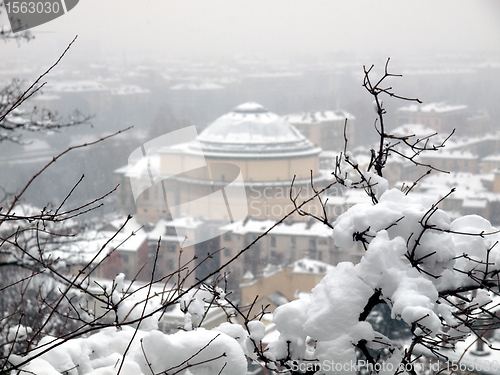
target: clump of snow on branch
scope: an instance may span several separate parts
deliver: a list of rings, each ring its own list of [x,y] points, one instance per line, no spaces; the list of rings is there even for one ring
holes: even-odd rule
[[[113,288],[112,299],[112,303],[117,306],[118,322],[122,324],[129,322],[140,322],[140,328],[146,331],[158,329],[159,312],[152,314],[151,313],[158,310],[161,304],[160,298],[156,296],[151,295],[147,288],[142,289],[139,291],[134,290],[130,285],[126,285],[125,280],[125,275],[122,273],[115,278]]]
[[[246,370],[246,361],[243,350],[233,338],[222,332],[199,329],[195,331],[185,332],[181,331],[171,335],[166,335],[159,331],[155,330],[148,332],[138,330],[122,366],[120,374],[125,375],[151,374],[152,369],[156,375],[171,368],[173,372],[189,368],[190,374],[244,374]],[[65,373],[70,375],[87,374],[116,374],[123,360],[123,355],[132,339],[135,330],[129,326],[122,329],[108,328],[86,338],[80,338],[67,341],[31,361],[23,370],[27,373],[32,372],[38,374],[61,374]],[[44,349],[44,345],[48,344],[58,339],[46,336],[29,355],[34,356]]]
[[[273,321],[281,334],[277,342],[269,344],[270,356],[278,359],[286,357],[289,344],[291,345],[293,357],[306,357],[306,341],[308,337],[316,340],[316,356],[320,359],[342,358],[342,362],[351,359],[355,362],[355,354],[352,343],[364,338],[371,341],[374,337],[374,333],[370,324],[366,322],[361,322],[357,319],[362,312],[367,300],[372,293],[372,289],[359,278],[354,271],[354,264],[345,262],[332,269],[312,291],[311,295],[291,302],[276,309]]]
[[[353,346],[362,340],[370,342],[377,334],[368,322],[358,320],[374,291],[380,291],[380,296],[391,308],[392,318],[404,320],[410,326],[417,321],[421,328],[433,336],[440,332],[442,319],[450,326],[456,325],[457,321],[452,313],[452,307],[438,301],[440,291],[465,286],[472,283],[466,272],[486,268],[485,261],[489,249],[489,270],[500,269],[499,252],[493,245],[499,237],[487,220],[473,215],[451,221],[447,214],[424,200],[409,197],[397,189],[385,191],[377,205],[363,204],[355,205],[337,219],[334,225],[333,237],[338,246],[351,249],[360,235],[368,246],[360,262],[355,265],[348,262],[340,263],[323,278],[310,295],[277,308],[273,320],[281,334],[279,340],[269,345],[269,358],[284,359],[291,353],[292,358],[338,359],[343,363],[356,360]],[[490,301],[487,291],[477,295],[473,302],[480,306]],[[316,342],[316,350],[308,355],[306,342],[309,338]],[[411,261],[418,260],[419,270]],[[487,232],[491,235],[472,235]]]
[[[206,308],[205,303],[211,299],[211,295],[208,291],[200,289],[192,289],[181,298],[181,309],[185,314],[185,319],[184,330],[191,330],[199,326],[203,317],[205,314],[205,310]]]
[[[142,343],[144,352],[137,350],[133,356],[139,364],[143,373],[159,373],[173,369],[177,370],[182,368],[182,364],[191,364],[202,363],[202,365],[189,367],[190,374],[245,374],[247,366],[243,350],[234,339],[221,332],[199,329],[195,331],[180,331],[172,335],[166,335],[158,331],[153,331],[144,336]]]

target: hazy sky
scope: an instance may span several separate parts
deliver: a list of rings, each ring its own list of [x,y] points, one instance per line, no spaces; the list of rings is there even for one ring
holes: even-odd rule
[[[74,58],[87,57],[90,61],[105,56],[112,56],[153,60],[157,58],[230,58],[234,57],[279,59],[305,55],[321,58],[334,51],[345,51],[360,54],[376,51],[381,55],[395,57],[416,52],[435,54],[448,51],[500,50],[500,1],[495,0],[224,0],[80,0],[79,4],[66,15],[33,29],[36,39],[20,48],[13,43],[0,45],[0,54],[14,58],[35,58],[40,52],[50,58],[57,55],[75,35],[79,35],[78,42],[72,53]]]

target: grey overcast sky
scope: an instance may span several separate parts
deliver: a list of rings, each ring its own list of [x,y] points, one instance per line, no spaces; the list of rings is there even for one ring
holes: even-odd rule
[[[376,52],[384,56],[398,56],[418,53],[433,54],[462,51],[470,54],[478,50],[500,51],[500,0],[176,0],[80,0],[79,4],[64,16],[31,30],[37,39],[19,48],[13,42],[0,46],[0,54],[18,59],[35,58],[41,53],[52,60],[77,33],[79,38],[72,54],[78,58],[91,60],[114,56],[142,60],[192,58],[211,59],[239,57],[244,58],[256,58],[285,59],[302,55],[320,58],[336,51],[346,51],[357,55]],[[5,22],[5,11],[1,18]]]

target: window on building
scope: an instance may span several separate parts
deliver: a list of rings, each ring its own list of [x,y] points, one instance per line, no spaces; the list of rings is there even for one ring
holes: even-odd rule
[[[316,250],[316,239],[314,238],[310,238],[309,245],[310,250],[316,251],[314,250]]]
[[[327,239],[319,239],[318,241],[319,245],[326,245],[327,243]]]
[[[275,236],[271,236],[270,242],[270,246],[272,247],[276,247],[276,238]]]
[[[251,243],[255,241],[257,237],[257,235],[249,234],[251,235],[246,235],[245,238],[245,246],[247,246]]]
[[[231,249],[226,247],[224,250],[224,256],[227,257],[231,257],[231,253],[232,253]]]
[[[291,247],[294,248],[296,247],[296,237],[292,236],[291,239]]]
[[[230,242],[232,238],[231,233],[225,233],[223,239],[225,240],[223,241]]]
[[[166,229],[167,235],[176,235],[176,232],[175,227],[171,226],[167,226]]]
[[[129,261],[129,256],[125,254],[122,254],[121,256],[122,260],[124,263],[128,263]]]
[[[170,252],[176,252],[177,250],[177,245],[174,243],[167,243],[167,251]]]

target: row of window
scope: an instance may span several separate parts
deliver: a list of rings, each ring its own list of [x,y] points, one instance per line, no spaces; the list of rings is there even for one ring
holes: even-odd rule
[[[167,269],[170,270],[174,270],[175,268],[175,263],[174,259],[167,259]],[[130,260],[129,255],[123,254],[121,254],[121,258],[123,263],[128,264]],[[176,247],[175,244],[171,244],[175,246],[173,246],[173,251],[169,246],[169,250],[170,252],[174,252],[176,251]],[[230,253],[230,248],[229,250],[229,255]]]

